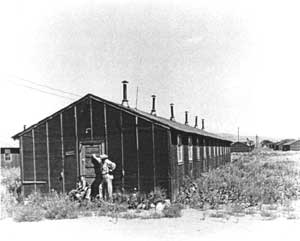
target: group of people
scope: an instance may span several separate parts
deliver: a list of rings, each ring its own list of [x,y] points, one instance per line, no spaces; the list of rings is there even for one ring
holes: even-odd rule
[[[95,171],[96,175],[95,179],[90,186],[83,175],[79,177],[76,188],[69,193],[70,197],[76,200],[80,200],[80,201],[85,199],[90,200],[98,197],[99,199],[112,200],[113,186],[112,182],[114,178],[112,172],[116,169],[116,164],[110,160],[106,154],[101,154],[99,157],[94,153],[91,158],[94,160],[91,160],[99,165],[94,165],[96,169]]]

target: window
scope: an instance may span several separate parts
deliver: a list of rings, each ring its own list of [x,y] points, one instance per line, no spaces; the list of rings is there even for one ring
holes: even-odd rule
[[[196,145],[197,143],[196,148],[196,158],[199,162],[200,160],[200,147],[199,140],[197,137],[197,141]]]
[[[192,139],[190,136],[188,139],[188,159],[191,163],[193,160],[193,150]]]
[[[197,157],[197,160],[200,160],[200,147],[201,146],[197,145],[196,149],[197,153],[196,151],[197,155],[196,153]]]
[[[11,161],[11,154],[10,149],[5,149],[4,156],[4,160],[7,162]]]
[[[177,160],[179,164],[183,163],[183,152],[182,139],[180,135],[177,135]]]
[[[11,159],[11,155],[9,153],[5,153],[5,161],[10,161]]]

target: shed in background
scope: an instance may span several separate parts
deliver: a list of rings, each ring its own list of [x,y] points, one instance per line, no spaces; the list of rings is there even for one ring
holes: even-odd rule
[[[1,159],[1,167],[6,168],[19,167],[20,165],[20,148],[16,147],[2,147],[1,149],[0,147]]]
[[[231,144],[231,152],[250,152],[254,149],[254,145],[250,145],[246,142],[235,142]]]
[[[291,141],[284,144],[283,145],[283,151],[300,151],[300,141],[299,139],[297,140]]]

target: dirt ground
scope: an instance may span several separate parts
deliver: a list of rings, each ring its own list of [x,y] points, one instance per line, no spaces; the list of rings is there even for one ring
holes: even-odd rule
[[[0,240],[28,240],[32,241],[39,240],[120,240],[140,241],[145,240],[170,240],[174,241],[191,240],[262,240],[298,240],[300,236],[300,200],[292,204],[295,209],[296,218],[288,219],[282,215],[275,219],[269,220],[263,217],[258,214],[241,217],[217,218],[209,217],[206,212],[189,209],[184,210],[182,218],[169,218],[144,220],[138,219],[130,219],[132,220],[120,219],[116,220],[108,217],[87,217],[69,220],[57,220],[53,221],[47,220],[31,223],[17,223],[10,219],[0,220]],[[293,159],[300,163],[300,154],[292,154],[279,158]]]
[[[33,241],[42,240],[99,240],[103,239],[116,240],[128,240],[132,241],[139,240],[181,240],[263,240],[298,240],[300,236],[300,219],[287,219],[283,217],[272,220],[265,220],[260,217],[232,217],[228,219],[210,218],[203,219],[203,214],[199,211],[189,209],[184,211],[184,215],[180,218],[170,219],[142,220],[138,219],[126,220],[120,218],[116,224],[111,218],[101,217],[92,217],[69,220],[60,220],[52,221],[48,220],[32,223],[16,223],[10,219],[0,220],[1,240],[29,240]]]

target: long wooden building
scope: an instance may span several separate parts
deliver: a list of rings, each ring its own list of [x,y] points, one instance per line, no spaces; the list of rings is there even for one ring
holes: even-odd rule
[[[300,151],[300,140],[294,140],[283,144],[282,150],[285,151]]]
[[[197,177],[202,173],[230,161],[230,141],[204,130],[204,120],[201,129],[188,125],[188,116],[186,111],[186,124],[175,122],[173,104],[171,104],[171,118],[169,119],[157,116],[155,108],[155,96],[153,96],[153,103],[151,113],[147,113],[128,106],[127,93],[127,82],[123,80],[123,97],[122,104],[114,103],[91,94],[88,94],[75,102],[17,134],[12,137],[19,140],[21,159],[21,175],[25,196],[36,189],[46,193],[52,189],[61,192],[67,192],[74,188],[78,177],[83,174],[91,184],[95,176],[95,165],[90,158],[92,153],[106,153],[113,162],[118,166],[114,172],[114,190],[118,190],[130,192],[135,188],[146,193],[158,187],[165,188],[170,198],[174,199],[185,176]]]

